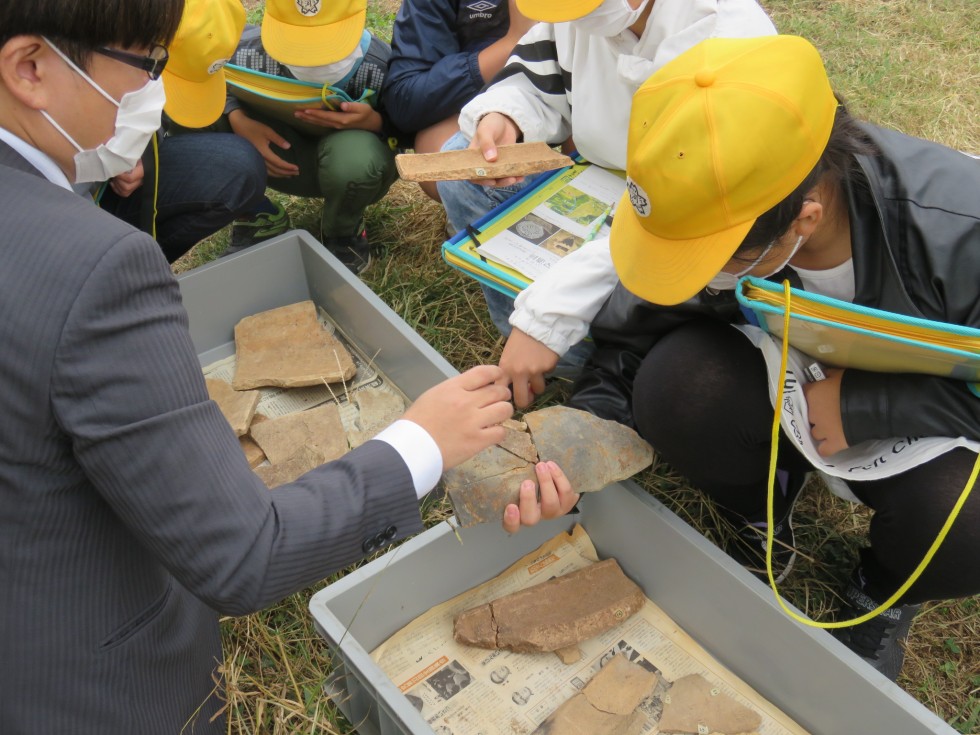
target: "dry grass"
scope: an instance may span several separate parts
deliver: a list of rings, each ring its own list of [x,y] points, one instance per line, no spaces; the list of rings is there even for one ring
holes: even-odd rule
[[[977,117],[980,74],[980,17],[974,0],[762,0],[781,31],[807,36],[822,50],[832,80],[858,116],[962,149],[980,152],[980,124]],[[457,368],[497,360],[502,345],[487,316],[477,283],[444,265],[439,254],[446,221],[440,207],[423,198],[414,184],[400,183],[368,213],[369,237],[385,251],[363,275],[365,282]],[[293,596],[263,613],[223,622],[230,733],[350,733],[352,728],[320,692],[331,665],[327,651],[314,629],[306,607],[312,588]],[[962,733],[980,732],[980,597],[929,605],[915,621],[900,685]],[[833,497],[814,482],[805,490],[796,514],[797,540],[803,553],[783,591],[788,599],[818,619],[834,608],[837,590],[855,563],[858,548],[866,542],[867,513]],[[726,533],[710,504],[667,466],[657,465],[637,479],[643,486],[684,519],[716,542]],[[316,232],[319,202],[274,195],[286,204],[295,226]],[[213,259],[227,243],[224,232],[199,246],[176,266],[178,271]],[[399,0],[371,0],[369,24],[387,36]],[[431,500],[424,505],[424,517],[430,526],[449,515],[445,501]],[[262,0],[245,0],[253,20],[261,10]]]

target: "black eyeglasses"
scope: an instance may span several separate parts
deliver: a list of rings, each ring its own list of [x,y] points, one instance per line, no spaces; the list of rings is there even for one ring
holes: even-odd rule
[[[169,52],[164,46],[154,45],[146,56],[106,47],[95,48],[95,52],[147,72],[151,80],[159,79],[169,59]]]

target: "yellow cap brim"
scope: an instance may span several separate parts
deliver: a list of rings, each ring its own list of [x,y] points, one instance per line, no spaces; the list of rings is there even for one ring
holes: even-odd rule
[[[217,121],[224,110],[226,95],[224,70],[220,70],[209,76],[205,81],[193,82],[177,76],[165,69],[162,76],[166,95],[165,112],[177,124],[185,127],[196,128],[205,127]]]
[[[721,271],[742,242],[754,223],[755,219],[704,237],[685,240],[671,240],[655,236],[645,229],[631,204],[628,192],[618,205],[610,233],[610,249],[613,263],[621,281],[627,290],[649,302],[667,306],[683,303],[701,291],[715,275]]]
[[[264,49],[276,60],[284,65],[303,66],[321,66],[343,60],[353,52],[362,37],[366,21],[366,9],[338,22],[319,26],[301,26],[284,23],[267,14],[262,21],[261,38]]]
[[[580,18],[592,12],[602,4],[602,0],[515,0],[519,11],[528,18],[541,22],[552,23],[566,22]]]

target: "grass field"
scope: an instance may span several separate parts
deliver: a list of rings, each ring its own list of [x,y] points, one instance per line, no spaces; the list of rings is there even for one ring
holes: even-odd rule
[[[809,37],[823,53],[832,80],[858,117],[965,150],[980,152],[980,16],[976,0],[764,0],[780,31]],[[486,315],[476,283],[445,266],[438,255],[446,223],[440,207],[422,198],[416,186],[400,182],[368,214],[369,237],[385,251],[363,275],[364,280],[416,330],[458,368],[495,361],[503,347]],[[350,733],[351,728],[320,691],[331,664],[323,644],[313,629],[306,606],[312,590],[306,590],[259,614],[223,621],[230,733]],[[961,733],[980,733],[980,598],[928,604],[913,625],[901,686]],[[858,548],[866,542],[867,514],[812,485],[805,490],[796,517],[801,558],[783,591],[788,599],[818,619],[835,606],[835,592],[854,565]],[[642,485],[710,538],[716,536],[714,510],[670,468],[659,464],[638,478]],[[295,226],[316,231],[319,202],[275,196],[285,203]],[[381,36],[389,36],[398,0],[371,0],[368,25]],[[175,268],[182,270],[214,258],[227,243],[227,233],[219,233],[186,256]],[[439,522],[449,512],[441,503],[423,508],[427,523]],[[254,21],[261,12],[261,1],[245,0]]]

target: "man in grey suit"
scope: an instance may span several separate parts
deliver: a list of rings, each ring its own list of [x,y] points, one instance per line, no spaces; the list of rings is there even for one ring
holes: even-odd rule
[[[207,395],[176,284],[156,242],[72,192],[70,183],[119,170],[140,153],[136,122],[163,105],[154,88],[167,55],[157,45],[173,37],[183,0],[102,0],[96,13],[87,1],[0,2],[0,425],[0,733],[133,733],[224,732],[213,676],[222,660],[217,614],[247,614],[321,579],[366,553],[421,529],[417,499],[433,487],[442,471],[503,437],[499,422],[511,415],[508,390],[494,385],[500,370],[483,365],[435,387],[418,399],[402,420],[348,455],[270,493],[250,470],[227,423]],[[539,474],[541,502],[522,488],[521,508],[510,508],[504,524],[511,531],[575,499],[563,477]]]

